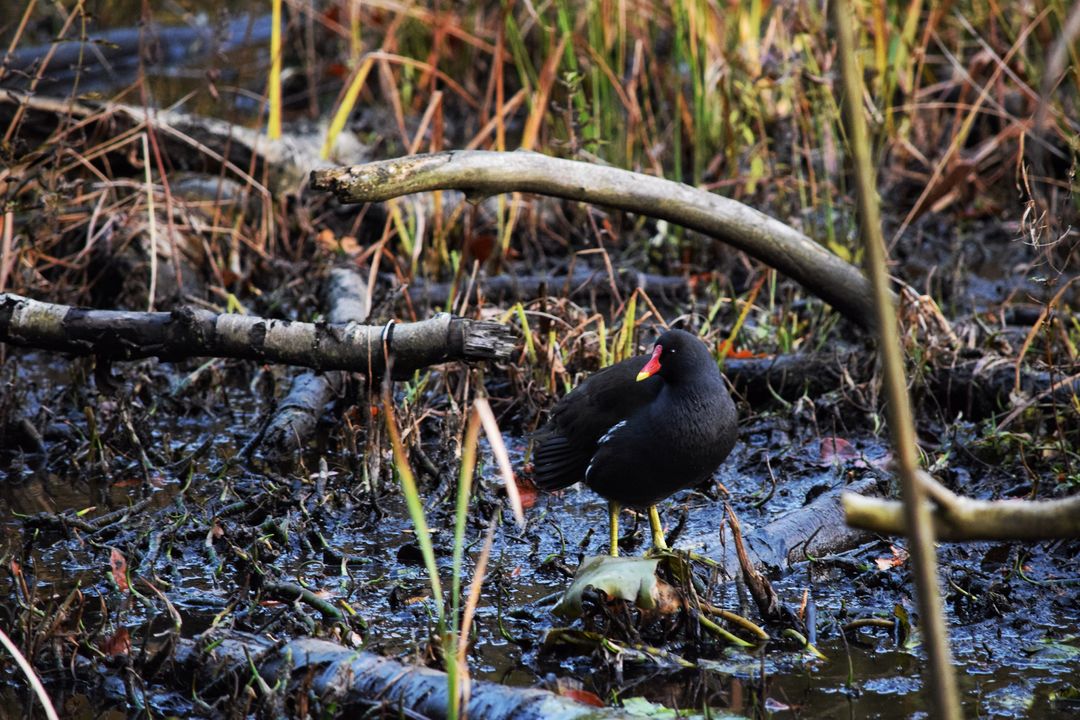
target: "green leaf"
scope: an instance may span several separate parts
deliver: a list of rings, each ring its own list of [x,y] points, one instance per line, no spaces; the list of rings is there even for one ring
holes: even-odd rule
[[[579,617],[582,613],[582,593],[589,587],[594,587],[614,599],[623,599],[645,609],[656,608],[658,587],[655,573],[659,560],[639,557],[614,557],[605,555],[586,558],[580,566],[570,586],[554,609],[555,613],[567,619]]]
[[[622,709],[628,716],[642,718],[672,719],[677,718],[688,720],[703,719],[707,717],[713,720],[733,720],[737,718],[745,718],[745,716],[731,713],[725,710],[710,708],[708,714],[681,712],[667,707],[661,704],[650,701],[643,697],[623,698],[622,703]]]

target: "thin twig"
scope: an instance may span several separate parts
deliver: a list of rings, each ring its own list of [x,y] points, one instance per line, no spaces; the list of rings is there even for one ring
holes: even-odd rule
[[[42,705],[49,720],[60,720],[45,689],[33,668],[21,652],[4,631],[0,628],[0,641],[16,661]]]

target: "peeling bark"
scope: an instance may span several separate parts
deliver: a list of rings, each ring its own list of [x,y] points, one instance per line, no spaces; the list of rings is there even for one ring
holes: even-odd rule
[[[174,657],[184,681],[191,679],[204,702],[248,686],[254,668],[265,682],[251,685],[266,690],[280,682],[284,696],[262,698],[270,702],[317,702],[340,717],[358,716],[361,709],[376,709],[393,716],[422,716],[433,719],[446,718],[449,698],[447,674],[427,667],[407,665],[372,653],[352,649],[324,640],[307,638],[276,644],[259,636],[234,632],[225,635],[208,633],[198,640],[180,640]],[[587,706],[545,690],[505,686],[476,680],[470,682],[467,706],[463,705],[463,716],[493,720],[565,720],[625,717],[621,710]]]
[[[418,369],[453,360],[507,359],[515,344],[511,326],[441,314],[425,321],[379,326],[296,322],[239,315],[217,314],[200,308],[182,307],[170,312],[153,313],[86,309],[41,302],[13,294],[0,294],[0,341],[19,346],[123,361],[154,356],[166,362],[198,357],[227,357],[308,367],[320,370],[349,370],[377,376],[384,370],[383,336],[393,356],[395,374],[406,375]]]
[[[343,394],[347,380],[346,374],[338,370],[319,373],[308,371],[293,378],[289,392],[279,404],[263,431],[258,443],[273,460],[287,457],[304,446],[314,433],[320,415],[327,404]],[[324,286],[325,303],[329,309],[327,316],[332,325],[366,321],[369,313],[366,282],[353,268],[333,268]]]

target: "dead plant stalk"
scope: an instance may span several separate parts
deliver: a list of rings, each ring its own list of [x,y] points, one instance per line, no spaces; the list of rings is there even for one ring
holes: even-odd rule
[[[852,28],[854,13],[849,0],[838,0],[832,4],[834,28],[837,36],[844,91],[844,105],[854,162],[860,224],[872,289],[889,415],[889,421],[902,487],[906,523],[909,531],[911,560],[929,663],[924,678],[930,689],[936,716],[948,720],[958,720],[962,715],[940,594],[933,531],[925,490],[919,480],[915,428],[905,379],[895,304],[888,286],[889,278],[868,135],[862,105],[863,89]]]

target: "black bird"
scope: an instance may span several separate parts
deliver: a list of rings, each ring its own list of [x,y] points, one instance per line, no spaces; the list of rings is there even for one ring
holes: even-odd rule
[[[631,358],[594,373],[556,404],[546,424],[537,432],[534,454],[534,481],[543,491],[560,489],[581,481],[609,501],[612,556],[617,554],[619,507],[648,508],[655,546],[666,547],[655,504],[667,496],[708,479],[733,448],[737,433],[737,411],[716,363],[703,342],[688,331],[669,330],[658,338],[650,354]]]

